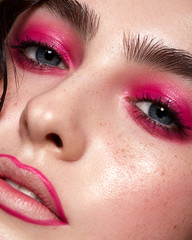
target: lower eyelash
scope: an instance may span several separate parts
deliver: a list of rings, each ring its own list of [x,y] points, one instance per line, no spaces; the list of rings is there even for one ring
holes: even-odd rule
[[[49,69],[52,67],[50,66],[42,65],[41,63],[34,61],[31,59],[27,57],[21,52],[20,53],[20,57],[19,55],[16,59],[16,61],[19,63],[25,66],[23,67],[31,70],[33,70],[35,68],[38,70]]]
[[[36,70],[40,70],[40,71],[44,68],[45,70],[46,66],[42,66],[40,63],[36,62],[29,58],[28,58],[21,53],[23,52],[20,52],[19,56],[17,56],[14,58],[17,63],[21,64],[24,69],[27,69],[32,70],[36,68]],[[50,70],[50,67],[49,68]]]
[[[141,121],[145,124],[148,124],[153,130],[157,130],[159,131],[163,130],[167,135],[167,136],[171,137],[174,134],[178,134],[182,136],[187,136],[184,129],[186,128],[183,126],[174,128],[170,128],[162,125],[151,118],[144,113],[141,112],[141,110],[137,109],[138,110],[134,110],[134,115],[136,119],[136,120]],[[137,108],[136,105],[135,108]]]
[[[158,123],[149,117],[144,113],[140,112],[142,111],[138,109],[134,109],[133,111],[133,115],[137,122],[148,131],[152,135],[156,135],[164,137],[171,139],[174,137],[178,137],[183,139],[188,137],[188,135],[185,130],[185,127],[169,128]],[[137,108],[136,106],[133,107]]]

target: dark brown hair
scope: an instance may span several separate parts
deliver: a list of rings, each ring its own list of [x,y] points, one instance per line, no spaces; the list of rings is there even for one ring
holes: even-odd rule
[[[18,16],[23,12],[28,9],[33,7],[37,7],[45,5],[49,8],[58,11],[59,15],[71,20],[69,21],[80,30],[84,37],[87,41],[93,37],[97,30],[98,26],[99,20],[93,11],[89,11],[89,10],[86,4],[80,5],[78,1],[74,0],[4,0],[0,1],[0,60],[0,79],[3,79],[4,83],[4,90],[2,95],[0,99],[0,112],[2,109],[5,98],[7,89],[7,71],[5,51],[6,37],[15,21]]]
[[[0,111],[2,110],[6,94],[7,88],[7,68],[5,50],[5,39],[16,19],[22,12],[34,6],[41,4],[47,0],[2,0],[0,3],[0,77],[1,81],[3,79],[4,84],[3,89],[3,93],[0,99]]]

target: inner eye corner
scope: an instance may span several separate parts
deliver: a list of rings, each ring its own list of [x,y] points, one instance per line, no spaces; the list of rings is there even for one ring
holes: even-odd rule
[[[47,135],[46,138],[47,140],[53,143],[59,148],[63,148],[63,143],[59,135],[54,133],[51,133]]]

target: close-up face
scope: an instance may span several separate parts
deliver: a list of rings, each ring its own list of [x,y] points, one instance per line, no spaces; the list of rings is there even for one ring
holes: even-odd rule
[[[52,0],[22,12],[15,21],[5,40],[8,87],[4,104],[0,116],[0,239],[53,240],[192,240],[192,54],[192,35],[191,31],[192,3],[188,0],[148,0],[144,1],[128,0],[88,0],[76,2],[62,0]],[[3,78],[0,84],[3,93]]]

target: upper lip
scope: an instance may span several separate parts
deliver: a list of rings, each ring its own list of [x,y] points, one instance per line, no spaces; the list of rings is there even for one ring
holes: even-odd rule
[[[60,220],[65,224],[67,224],[67,220],[64,213],[60,200],[53,186],[49,180],[38,170],[30,166],[24,164],[19,161],[14,157],[9,155],[0,154],[0,178],[8,178],[22,185],[27,188],[38,196],[46,207],[57,216],[59,220]]]

